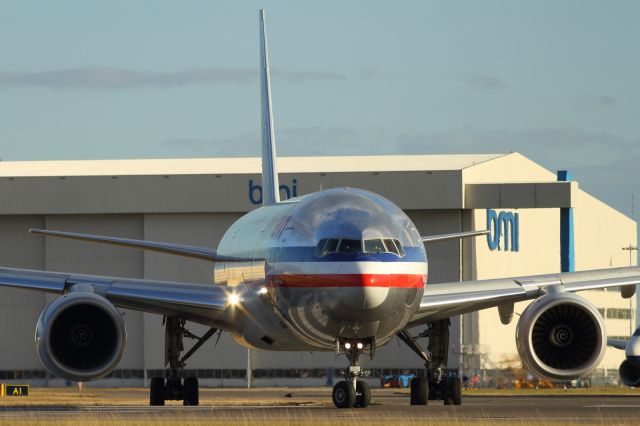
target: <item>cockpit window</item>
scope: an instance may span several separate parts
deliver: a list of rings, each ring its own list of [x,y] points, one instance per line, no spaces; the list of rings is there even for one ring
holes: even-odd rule
[[[366,253],[392,253],[400,257],[404,256],[404,251],[399,241],[396,239],[385,238],[387,239],[370,239],[364,240],[364,247]]]
[[[405,252],[402,245],[399,240],[395,239],[393,240],[398,250],[399,254],[401,257],[405,255]]]
[[[381,239],[370,239],[364,241],[365,252],[370,253],[383,253],[387,251],[387,250]]]
[[[391,239],[385,239],[384,242],[388,252],[395,253],[393,254],[400,255],[400,253],[393,240]]]
[[[327,239],[321,239],[318,243],[314,251],[314,255],[317,256],[322,256],[324,248],[327,242]]]
[[[326,244],[322,252],[322,256],[324,256],[328,254],[336,252],[337,250],[339,240],[337,239],[329,239]]]
[[[314,256],[321,257],[337,252],[342,253],[357,254],[362,252],[364,243],[364,253],[392,253],[398,256],[402,257],[405,253],[399,240],[387,238],[385,239],[368,239],[363,241],[354,239],[324,238],[319,241],[314,250]]]
[[[342,239],[340,243],[339,252],[342,253],[352,253],[356,254],[362,251],[362,245],[360,240]]]

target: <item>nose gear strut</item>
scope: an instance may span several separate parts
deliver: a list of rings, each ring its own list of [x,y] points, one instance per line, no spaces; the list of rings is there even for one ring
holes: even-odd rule
[[[332,397],[334,404],[337,408],[366,408],[370,403],[371,391],[368,383],[357,379],[364,376],[364,372],[358,364],[360,355],[365,351],[369,350],[371,358],[375,352],[375,341],[370,338],[357,341],[353,340],[338,338],[336,341],[336,350],[337,354],[344,353],[349,361],[349,367],[343,371],[344,380],[335,384],[332,393]]]

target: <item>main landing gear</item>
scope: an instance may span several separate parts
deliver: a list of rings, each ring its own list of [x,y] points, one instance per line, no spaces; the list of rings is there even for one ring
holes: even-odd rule
[[[450,321],[447,319],[431,323],[428,327],[419,337],[428,337],[429,343],[428,347],[429,353],[425,352],[410,333],[405,329],[398,333],[398,337],[421,358],[425,361],[426,373],[412,379],[411,384],[410,405],[426,405],[429,400],[442,400],[445,405],[461,405],[462,399],[460,378],[456,372],[445,373],[448,357],[448,346]]]
[[[364,376],[362,369],[358,364],[359,357],[365,348],[368,346],[373,357],[374,346],[373,342],[357,342],[338,339],[337,344],[337,352],[339,353],[342,348],[349,362],[349,366],[344,372],[345,381],[337,382],[333,388],[332,397],[334,404],[337,408],[365,408],[369,406],[371,397],[371,392],[369,384],[357,378]]]
[[[189,377],[183,378],[186,361],[207,340],[218,330],[213,327],[201,337],[194,335],[185,328],[185,320],[177,317],[166,317],[165,322],[165,365],[169,365],[167,372],[167,377],[152,377],[150,383],[150,406],[163,406],[166,400],[182,400],[184,405],[199,406],[199,387],[197,377]],[[184,350],[183,337],[197,340],[194,346],[180,359],[180,353]]]

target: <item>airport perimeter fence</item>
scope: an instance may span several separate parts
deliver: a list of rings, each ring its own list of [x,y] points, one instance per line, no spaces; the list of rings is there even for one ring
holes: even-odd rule
[[[472,389],[521,389],[560,388],[578,388],[605,387],[609,386],[614,387],[622,386],[617,369],[601,369],[595,370],[590,376],[575,380],[563,382],[555,382],[538,378],[531,374],[521,370],[505,369],[482,369],[478,370],[462,371],[463,388]]]
[[[522,370],[506,369],[480,369],[478,370],[462,370],[460,374],[465,388],[476,389],[496,388],[497,389],[566,387],[592,387],[621,386],[618,369],[598,369],[588,377],[582,379],[564,383],[554,383],[538,379]],[[296,383],[304,383],[304,379],[309,379],[310,383],[323,383],[327,385],[331,385],[342,379],[342,368],[287,369],[255,369],[251,371],[252,379],[277,379],[282,382],[282,379],[295,379]],[[184,372],[186,377],[193,376],[203,379],[224,379],[247,380],[247,369],[189,369]],[[0,370],[0,381],[21,381],[25,382],[55,379],[53,375],[45,370]],[[424,374],[424,369],[406,368],[379,368],[368,370],[368,378],[380,380],[381,386],[390,380],[394,383],[393,378],[403,376],[416,376]],[[116,369],[106,377],[116,379],[147,380],[153,376],[166,376],[166,370],[160,369]],[[459,372],[453,368],[444,371],[445,375]]]

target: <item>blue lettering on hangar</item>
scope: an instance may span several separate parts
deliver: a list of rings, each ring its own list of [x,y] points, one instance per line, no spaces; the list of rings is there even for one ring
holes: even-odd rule
[[[519,252],[519,214],[506,211],[497,212],[491,209],[487,209],[487,228],[490,232],[487,236],[487,240],[490,251],[499,250]]]
[[[262,186],[258,184],[254,183],[253,179],[249,179],[248,184],[248,197],[250,202],[254,205],[258,205],[262,204]],[[293,177],[291,185],[279,185],[279,188],[281,199],[288,199],[293,197],[297,197],[297,179]]]

